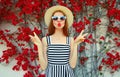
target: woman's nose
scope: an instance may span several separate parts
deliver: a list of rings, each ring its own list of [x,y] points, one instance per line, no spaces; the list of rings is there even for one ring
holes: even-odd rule
[[[61,22],[60,18],[59,20],[58,18],[57,22]]]

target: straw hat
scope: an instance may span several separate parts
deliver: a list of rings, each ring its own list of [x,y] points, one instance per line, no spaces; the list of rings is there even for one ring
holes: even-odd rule
[[[65,13],[65,14],[67,18],[68,26],[70,27],[73,23],[73,15],[71,11],[66,7],[59,5],[55,5],[57,6],[53,6],[46,11],[44,18],[44,20],[47,26],[49,26],[50,22],[52,16],[55,11],[59,10]]]

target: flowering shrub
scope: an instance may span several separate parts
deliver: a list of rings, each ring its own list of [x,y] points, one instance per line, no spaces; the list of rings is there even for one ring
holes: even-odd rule
[[[120,68],[120,53],[116,51],[112,50],[114,51],[108,52],[106,53],[106,57],[102,59],[101,65],[99,67],[100,72],[104,66],[105,69],[106,68],[110,69],[110,72],[113,73],[116,71],[118,71]]]
[[[115,50],[120,48],[120,43],[120,32],[120,23],[119,25],[120,17],[120,10],[118,5],[120,4],[119,1],[115,0],[67,0],[58,0],[55,2],[52,0],[44,0],[46,1],[38,0],[0,0],[0,24],[4,22],[8,23],[12,23],[15,26],[20,26],[17,30],[16,32],[10,34],[11,31],[7,29],[4,30],[0,29],[0,40],[2,40],[0,44],[4,44],[5,42],[8,49],[4,50],[2,55],[0,58],[0,62],[4,62],[7,63],[11,62],[9,61],[12,57],[16,57],[14,59],[18,62],[14,65],[12,69],[16,71],[19,71],[21,67],[23,71],[27,71],[24,76],[25,77],[45,77],[45,75],[41,73],[39,64],[37,63],[38,59],[38,54],[36,45],[33,45],[30,41],[30,39],[28,35],[33,35],[34,31],[40,38],[47,34],[48,33],[45,33],[46,28],[45,25],[43,27],[43,19],[44,13],[46,9],[53,5],[59,4],[67,7],[73,12],[74,16],[74,22],[72,26],[74,32],[71,33],[74,35],[74,39],[84,28],[88,35],[85,40],[84,43],[80,44],[78,50],[79,58],[78,65],[83,66],[87,69],[87,64],[91,63],[91,67],[89,72],[87,72],[87,76],[92,70],[96,73],[92,75],[94,75],[103,70],[106,68],[112,72],[118,71],[120,67],[120,61],[119,63],[120,57],[119,50]],[[100,25],[102,25],[106,26],[106,31],[105,35],[97,35],[98,28],[102,26]],[[107,16],[109,23],[106,25],[107,24],[102,24],[101,17],[104,16],[102,9],[103,9],[107,10],[105,16]],[[84,69],[76,69],[78,73],[81,70],[85,73]],[[80,74],[75,72],[76,75]],[[38,23],[35,26],[34,23]],[[31,28],[30,24],[31,25],[33,26]],[[98,68],[98,71],[95,70]]]

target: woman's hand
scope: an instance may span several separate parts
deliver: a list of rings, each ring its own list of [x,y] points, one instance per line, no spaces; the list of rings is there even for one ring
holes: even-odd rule
[[[32,42],[37,45],[42,45],[42,42],[41,41],[35,32],[34,31],[34,36],[30,35],[28,36],[30,37]]]
[[[77,37],[74,42],[74,44],[76,44],[77,45],[85,40],[85,36],[89,33],[83,34],[84,30],[81,31],[81,32]]]

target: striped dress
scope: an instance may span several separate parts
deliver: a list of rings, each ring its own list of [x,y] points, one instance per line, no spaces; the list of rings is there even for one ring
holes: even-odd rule
[[[50,36],[45,37],[47,38],[47,42],[48,46],[47,51],[48,65],[45,72],[46,76],[47,77],[74,77],[73,69],[70,67],[69,63],[70,49],[70,44],[69,46],[70,43],[69,38],[68,36],[66,40],[66,44],[51,44],[50,37]]]

